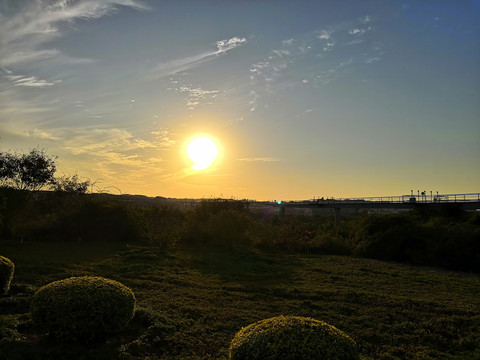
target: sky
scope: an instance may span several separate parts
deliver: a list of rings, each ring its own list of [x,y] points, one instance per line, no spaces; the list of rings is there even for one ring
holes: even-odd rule
[[[349,197],[401,195],[424,190],[446,194],[480,192],[480,0],[322,0],[215,0],[4,0],[0,2],[0,151],[26,152],[34,148],[45,149],[47,154],[58,156],[58,175],[75,175],[96,183],[96,189],[115,193],[184,198],[215,197],[264,200],[299,200],[317,197]],[[218,143],[220,156],[207,170],[193,171],[185,153],[188,141],[201,133]]]

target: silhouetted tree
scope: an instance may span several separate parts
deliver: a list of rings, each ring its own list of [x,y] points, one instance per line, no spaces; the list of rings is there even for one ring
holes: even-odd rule
[[[56,171],[56,157],[47,155],[44,150],[32,149],[29,153],[23,154],[0,152],[0,185],[3,187],[10,187],[22,190],[36,191],[41,189],[45,186],[50,184],[54,179],[54,174]]]
[[[90,186],[92,182],[88,180],[84,181],[80,181],[80,180],[77,174],[70,177],[65,176],[54,179],[51,184],[54,191],[63,192],[71,194],[85,194]]]

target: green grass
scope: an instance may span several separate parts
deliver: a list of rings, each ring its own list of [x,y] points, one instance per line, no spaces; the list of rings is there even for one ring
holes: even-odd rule
[[[102,244],[70,243],[27,243],[22,245],[3,242],[0,246],[0,254],[8,257],[17,265],[10,297],[0,299],[0,354],[9,359],[114,359],[228,359],[228,344],[239,329],[255,321],[279,315],[307,316],[322,320],[344,331],[357,342],[363,359],[480,359],[480,276],[349,257],[274,253],[241,250],[229,251],[216,248],[184,247],[164,252],[157,249],[110,243]],[[134,291],[140,309],[128,329],[112,338],[106,344],[76,345],[59,345],[51,342],[34,327],[27,314],[29,300],[34,290],[52,281],[79,275],[103,276],[122,282]]]

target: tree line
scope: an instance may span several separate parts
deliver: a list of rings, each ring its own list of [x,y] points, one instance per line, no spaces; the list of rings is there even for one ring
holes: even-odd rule
[[[89,180],[81,181],[77,174],[69,177],[68,176],[54,177],[57,170],[57,156],[48,155],[43,149],[31,149],[28,153],[8,152],[0,152],[0,187],[29,191],[38,191],[47,188],[57,191],[61,191],[73,193],[86,193],[88,189],[92,184]]]

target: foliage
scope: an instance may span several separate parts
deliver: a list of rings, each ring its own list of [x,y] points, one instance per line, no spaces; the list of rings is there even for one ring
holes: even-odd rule
[[[101,338],[107,334],[123,329],[134,316],[135,298],[131,290],[119,282],[105,278],[84,276],[85,277],[75,277],[53,282],[39,289],[33,297],[31,308],[32,318],[37,325],[48,331],[49,335],[59,341],[83,341],[87,342]]]
[[[230,209],[228,210],[223,210],[218,213],[211,216],[206,223],[207,228],[206,232],[208,237],[213,244],[230,248],[234,246],[242,246],[249,243],[248,237],[246,233],[249,227],[250,220],[246,214]]]
[[[414,261],[414,256],[422,257],[426,246],[424,232],[420,225],[419,221],[409,214],[400,214],[398,215],[388,215],[369,217],[364,218],[360,221],[356,230],[356,254],[365,257],[405,262],[411,261],[415,263],[420,263],[421,259]]]
[[[480,226],[479,215],[474,213],[464,213],[460,216],[456,211],[451,218],[443,209],[441,212],[421,213],[413,211],[394,214],[360,214],[355,217],[341,222],[337,227],[332,222],[313,218],[297,217],[273,218],[265,222],[258,221],[251,227],[252,237],[259,248],[266,249],[278,248],[284,250],[326,254],[351,255],[382,260],[394,261],[420,265],[436,266],[470,272],[480,272]]]
[[[320,229],[316,234],[314,238],[311,242],[311,251],[320,253],[324,254],[343,255],[352,255],[352,245],[342,232],[337,228],[329,228],[322,231],[324,229]]]
[[[45,340],[37,327],[19,324],[15,340],[8,337],[0,347],[0,357],[14,360],[31,359],[119,359],[138,360],[148,358],[154,360],[193,359],[227,359],[230,343],[237,331],[247,324],[281,314],[310,317],[322,320],[346,332],[356,341],[362,360],[390,360],[394,359],[435,360],[478,359],[480,339],[480,286],[478,275],[450,272],[437,269],[414,267],[396,263],[352,257],[297,253],[274,250],[264,251],[243,249],[232,252],[225,248],[181,243],[171,250],[147,246],[129,246],[116,242],[71,243],[27,242],[23,244],[1,241],[0,252],[15,261],[16,269],[11,295],[18,291],[26,294],[28,290],[19,288],[28,283],[33,289],[55,280],[74,275],[89,275],[113,278],[132,288],[142,309],[123,331],[107,338],[106,343],[65,345]],[[6,314],[18,315],[26,311],[23,305],[6,309],[0,303],[0,319]]]
[[[193,210],[195,218],[200,221],[206,221],[213,215],[215,215],[223,211],[229,210],[239,212],[244,212],[248,210],[248,202],[240,200],[218,199],[204,199],[198,203]]]
[[[151,245],[157,245],[161,247],[170,247],[175,245],[182,237],[185,231],[185,215],[181,210],[165,205],[163,206],[156,206],[145,209],[137,210],[141,222],[143,235]]]
[[[0,207],[1,226],[0,237],[7,238],[12,238],[14,235],[14,228],[17,223],[24,223],[33,216],[25,211],[29,206],[27,205],[32,199],[31,193],[27,191],[22,191],[11,188],[0,187],[0,197],[4,206]]]
[[[85,199],[75,207],[61,219],[59,225],[53,228],[53,230],[57,229],[62,236],[66,239],[88,241],[125,241],[129,242],[134,241],[140,237],[140,230],[133,209],[119,202],[89,199]]]
[[[30,307],[31,299],[37,288],[32,287],[26,284],[12,283],[9,291],[8,296],[0,298],[0,314],[18,314],[29,313]]]
[[[2,256],[0,256],[0,295],[4,295],[8,293],[10,288],[11,282],[13,278],[15,268],[14,264],[9,258]]]
[[[320,225],[323,221],[317,218],[310,218],[302,216],[292,216],[281,218],[276,216],[266,221],[258,221],[255,229],[255,233],[252,235],[257,246],[263,249],[274,248],[292,251],[307,251],[312,248],[312,243],[318,232]]]
[[[246,202],[233,200],[203,200],[190,210],[182,211],[172,206],[136,207],[114,196],[106,198],[96,194],[87,194],[81,196],[61,191],[32,193],[8,188],[0,188],[0,232],[0,236],[19,240],[92,241],[143,242],[168,249],[179,244],[200,244],[231,249],[247,248],[327,254],[348,255],[420,265],[435,266],[463,271],[480,273],[480,215],[473,213],[450,213],[444,209],[439,212],[404,212],[396,214],[363,214],[344,220],[336,227],[329,217],[290,216],[262,218],[250,213]]]
[[[50,183],[54,178],[54,174],[56,171],[56,157],[47,155],[44,150],[32,149],[29,153],[25,154],[10,153],[4,152],[0,152],[0,182],[2,186],[13,187],[20,190],[25,190],[36,191],[41,189]]]
[[[370,216],[361,217],[352,221],[350,232],[350,239],[352,239],[352,252],[359,256],[378,259],[405,262],[420,265],[440,266],[445,268],[466,271],[480,272],[480,226],[474,223],[476,214],[464,214],[461,218],[457,213],[454,218],[440,216],[434,213],[427,216],[414,212],[407,213]]]
[[[248,212],[248,203],[240,200],[233,200],[213,199],[211,200],[203,200],[197,204],[193,210],[188,213],[186,219],[186,229],[184,241],[192,243],[200,243],[229,248],[231,249],[236,246],[247,246],[250,242],[248,231],[252,222]]]
[[[135,321],[143,323],[145,329],[143,334],[125,346],[123,352],[126,357],[137,356],[144,358],[153,353],[162,354],[167,354],[172,355],[179,352],[180,348],[188,346],[188,340],[184,338],[181,342],[175,335],[178,325],[171,319],[161,313],[144,308],[138,308],[135,314]]]
[[[140,238],[140,226],[132,208],[118,201],[109,201],[88,197],[83,197],[70,202],[68,207],[65,206],[65,199],[57,197],[54,193],[43,193],[40,201],[30,200],[11,222],[11,232],[14,236],[23,237],[27,241],[106,241],[131,242]]]
[[[355,346],[355,342],[340,330],[324,322],[310,318],[291,316],[280,316],[259,321],[242,329],[235,335],[230,347],[230,360],[274,360],[278,359],[291,360],[311,359],[316,360],[349,360],[360,359]]]
[[[17,341],[20,337],[20,331],[24,330],[31,324],[31,320],[29,314],[8,314],[0,317],[0,345],[7,345],[10,343]]]
[[[85,194],[90,186],[91,186],[91,182],[89,180],[81,181],[76,173],[75,175],[71,176],[72,177],[64,176],[60,177],[53,180],[51,184],[53,190],[59,192],[70,194],[74,195]]]

